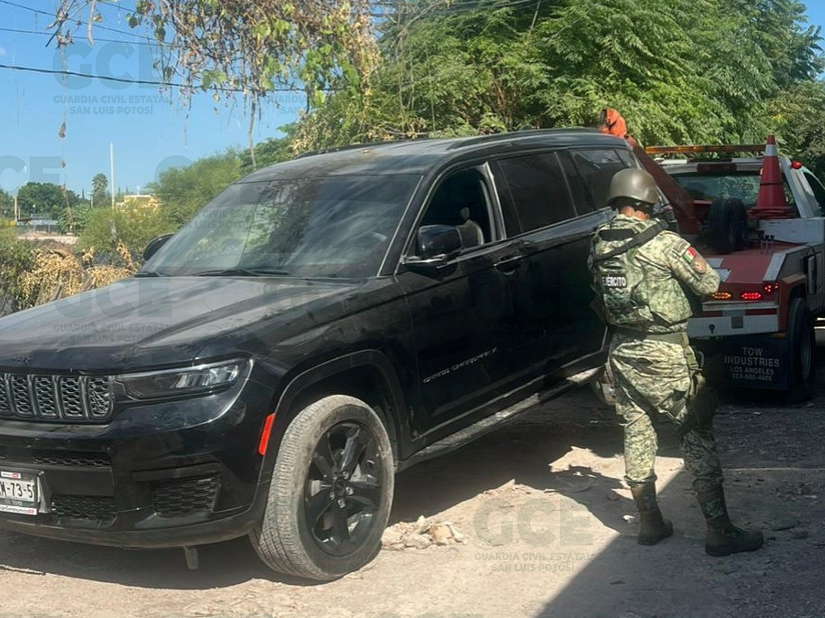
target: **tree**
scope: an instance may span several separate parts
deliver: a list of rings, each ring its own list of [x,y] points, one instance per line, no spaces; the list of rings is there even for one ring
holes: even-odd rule
[[[825,179],[825,128],[821,120],[825,115],[825,83],[819,81],[815,82],[804,82],[787,91],[783,91],[770,105],[771,111],[782,150],[787,154],[800,159],[808,167],[821,179]]]
[[[99,256],[113,260],[119,243],[123,243],[132,253],[140,254],[151,239],[160,235],[177,230],[177,225],[166,217],[164,212],[159,209],[136,208],[114,209],[95,208],[89,212],[85,222],[85,226],[78,240],[78,248],[82,250],[94,249]]]
[[[255,170],[271,165],[287,161],[291,159],[295,156],[292,145],[296,129],[296,125],[292,124],[279,129],[284,132],[286,136],[279,138],[270,138],[262,142],[255,145],[256,162],[254,166],[250,151],[239,152],[240,162],[240,174],[245,175],[250,173]]]
[[[68,207],[73,207],[80,203],[80,197],[72,191],[52,183],[46,183],[28,182],[18,190],[18,203],[21,216],[44,215],[52,219],[58,219],[63,211]]]
[[[348,92],[336,93],[299,123],[295,144],[298,149],[311,149],[360,141],[404,137],[476,134],[512,130],[528,125],[537,127],[594,126],[602,107],[616,107],[627,117],[632,133],[644,143],[674,142],[681,143],[763,139],[773,123],[765,104],[787,88],[810,79],[820,71],[819,31],[806,25],[803,6],[795,0],[544,0],[534,3],[503,0],[466,0],[458,5],[444,0],[419,0],[400,4],[395,18],[384,22],[380,44],[383,60],[372,81],[373,91],[367,103]]]
[[[227,153],[197,160],[190,166],[182,168],[171,168],[161,173],[157,182],[150,184],[147,189],[160,200],[161,208],[168,220],[179,226],[187,222],[203,207],[229,185],[241,176],[240,161],[237,152],[229,151]]]
[[[0,189],[0,219],[12,219],[14,216],[14,198],[9,193],[2,189]],[[1,221],[0,225],[2,225]]]
[[[92,206],[97,207],[110,206],[110,196],[108,190],[109,181],[104,173],[97,173],[92,179]]]
[[[260,99],[277,88],[305,90],[315,104],[321,103],[323,89],[346,87],[368,93],[369,79],[378,57],[375,45],[373,3],[369,0],[257,0],[253,2],[231,2],[211,0],[139,0],[126,19],[130,27],[144,29],[158,42],[155,67],[162,81],[181,81],[181,94],[186,98],[194,89],[211,90],[216,100],[241,92],[251,104],[254,118]],[[97,0],[60,0],[53,25],[58,46],[69,45],[80,28],[93,41],[94,26],[105,18],[96,9]],[[90,16],[84,28],[77,18],[81,14]]]

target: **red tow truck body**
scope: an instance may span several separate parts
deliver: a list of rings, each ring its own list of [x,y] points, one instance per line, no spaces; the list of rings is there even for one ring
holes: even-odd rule
[[[673,209],[681,234],[693,243],[722,278],[719,292],[702,300],[702,311],[688,322],[692,344],[704,353],[708,378],[718,383],[778,390],[804,398],[812,383],[815,317],[825,312],[825,189],[809,170],[785,157],[776,157],[770,137],[766,154],[754,154],[767,146],[684,146],[635,149],[641,164],[652,173]],[[737,207],[744,221],[732,224]],[[753,156],[730,157],[739,153]]]

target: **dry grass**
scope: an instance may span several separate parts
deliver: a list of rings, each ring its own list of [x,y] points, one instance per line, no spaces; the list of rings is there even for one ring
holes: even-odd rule
[[[95,250],[90,250],[78,257],[67,251],[60,249],[37,249],[33,267],[22,276],[20,306],[27,307],[38,305],[93,289],[103,287],[116,281],[130,277],[138,270],[128,250],[124,245],[118,244],[117,251],[123,266],[99,265],[92,265]]]

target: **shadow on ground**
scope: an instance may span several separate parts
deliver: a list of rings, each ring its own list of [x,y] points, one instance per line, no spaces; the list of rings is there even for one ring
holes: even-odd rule
[[[714,563],[701,552],[701,517],[695,508],[672,514],[677,526],[677,535],[659,548],[638,548],[620,514],[634,512],[630,500],[615,491],[621,487],[616,475],[609,478],[586,466],[551,467],[578,448],[621,462],[622,437],[614,412],[602,405],[584,388],[452,454],[423,463],[399,475],[391,523],[433,516],[511,481],[538,490],[547,490],[567,497],[584,506],[607,527],[620,533],[617,539],[549,605],[543,615],[619,616],[640,606],[665,607],[672,588],[689,589],[692,604],[683,611],[635,612],[626,616],[724,616],[701,610],[708,595],[748,596],[750,577],[791,564],[775,546],[754,556]],[[747,399],[747,407],[736,404],[738,397],[723,396],[718,424],[724,465],[742,469],[729,475],[732,505],[757,525],[775,520],[778,500],[784,495],[793,507],[805,506],[804,523],[811,535],[818,534],[813,523],[825,520],[818,501],[807,498],[823,481],[797,469],[825,468],[820,436],[825,428],[821,396],[812,407],[775,408],[757,395]],[[188,572],[181,550],[129,551],[33,538],[4,532],[0,534],[0,570],[15,570],[157,589],[201,590],[232,586],[254,579],[299,583],[273,575],[262,565],[246,539],[200,548],[200,571]],[[690,481],[681,475],[661,493],[664,507],[682,502]],[[684,560],[699,561],[706,567],[702,580],[684,582],[679,573]],[[672,431],[661,432],[660,455],[678,457],[677,443]],[[803,569],[825,566],[806,554]],[[712,592],[721,584],[724,591],[734,586],[740,593]],[[610,494],[612,502],[591,499]],[[824,551],[811,544],[812,552]],[[819,492],[825,503],[825,487]],[[818,373],[825,371],[820,361]]]
[[[758,552],[721,558],[707,557],[703,551],[704,527],[702,516],[692,499],[689,476],[682,471],[659,493],[664,513],[674,520],[675,535],[654,547],[639,547],[631,535],[618,536],[538,613],[536,617],[583,616],[590,618],[722,618],[738,616],[811,618],[825,615],[825,596],[822,592],[822,573],[825,568],[825,414],[825,369],[821,347],[816,369],[817,396],[807,404],[783,405],[780,399],[755,391],[734,391],[723,393],[715,430],[726,477],[726,488],[731,516],[740,525],[761,528],[766,535],[766,546]]]

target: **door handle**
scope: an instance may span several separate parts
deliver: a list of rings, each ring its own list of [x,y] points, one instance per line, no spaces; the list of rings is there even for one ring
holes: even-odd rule
[[[517,254],[515,255],[507,256],[495,263],[495,268],[501,272],[508,273],[514,272],[520,265],[524,259],[522,255]]]

